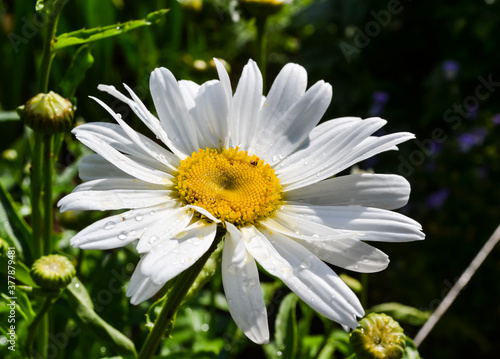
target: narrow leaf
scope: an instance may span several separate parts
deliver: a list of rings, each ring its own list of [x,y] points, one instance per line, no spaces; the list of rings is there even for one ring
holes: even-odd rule
[[[65,47],[84,44],[110,37],[116,36],[134,29],[144,26],[148,26],[161,19],[169,10],[167,9],[162,9],[147,15],[146,19],[127,21],[129,22],[115,24],[102,27],[98,27],[90,29],[83,29],[59,35],[54,41],[52,48],[53,53]]]
[[[21,282],[24,284],[31,286],[37,286],[31,278],[30,274],[30,270],[19,258],[15,257],[13,266],[10,266],[15,268],[15,274],[14,276],[16,280]],[[8,274],[9,265],[8,264],[9,258],[5,256],[0,256],[0,273],[1,273],[7,276]]]
[[[16,210],[14,201],[2,183],[0,181],[0,237],[4,237],[8,242],[9,238],[16,248],[16,256],[22,259],[28,259],[25,257],[30,255],[32,248],[31,244],[32,242],[32,236],[31,231],[26,223]]]
[[[278,351],[281,352],[280,358],[285,359],[292,359],[296,357],[297,347],[297,332],[296,309],[298,298],[294,293],[289,293],[283,300],[280,305],[275,324],[276,328],[275,336],[276,340],[276,346]]]
[[[102,319],[93,309],[91,301],[87,291],[80,281],[76,279],[66,287],[68,290],[64,292],[65,297],[70,308],[75,315],[77,320],[88,328],[95,335],[97,339],[112,346],[120,355],[136,355],[135,347],[132,341],[119,331]]]
[[[85,76],[86,71],[93,65],[94,59],[90,51],[90,47],[87,45],[82,45],[77,51],[74,55],[71,64],[66,73],[59,86],[64,97],[69,98],[73,97],[78,86]]]

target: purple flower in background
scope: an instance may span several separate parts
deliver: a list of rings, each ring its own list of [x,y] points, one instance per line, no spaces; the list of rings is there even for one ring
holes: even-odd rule
[[[487,134],[487,129],[483,127],[481,128],[476,128],[469,132],[463,133],[458,137],[458,141],[461,152],[469,152],[472,147],[482,144]]]
[[[446,79],[450,81],[455,80],[460,69],[460,65],[457,61],[453,60],[447,60],[443,62],[442,67],[443,72]]]
[[[427,204],[428,208],[433,209],[441,209],[449,195],[449,189],[447,188],[443,188],[439,190],[430,194],[427,199]]]
[[[375,91],[373,94],[372,99],[373,97],[373,102],[371,107],[369,111],[369,115],[372,116],[380,116],[382,113],[386,103],[388,102],[390,97],[388,93],[383,91]]]
[[[500,114],[495,114],[494,116],[493,114],[492,121],[495,126],[496,125],[500,125]]]

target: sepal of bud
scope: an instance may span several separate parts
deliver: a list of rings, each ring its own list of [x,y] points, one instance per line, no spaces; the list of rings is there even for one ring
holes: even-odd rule
[[[406,343],[406,337],[403,330],[397,321],[390,317],[382,313],[370,313],[358,323],[361,325],[351,333],[350,342],[353,349],[359,359],[399,359],[403,357]]]
[[[24,123],[35,131],[45,134],[51,134],[68,131],[72,128],[74,116],[74,109],[72,103],[55,92],[50,91],[48,94],[40,93],[26,102],[25,105],[19,107],[17,111]]]
[[[35,261],[31,268],[30,274],[34,282],[43,289],[49,289],[56,290],[64,288],[69,284],[76,273],[74,266],[66,257],[59,255],[49,255],[47,256],[43,256]]]

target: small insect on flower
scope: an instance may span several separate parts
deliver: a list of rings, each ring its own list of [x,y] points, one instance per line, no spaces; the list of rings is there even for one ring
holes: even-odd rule
[[[83,157],[78,173],[84,182],[58,203],[62,210],[129,210],[101,220],[80,231],[70,242],[73,246],[85,249],[106,249],[122,247],[138,240],[136,248],[141,258],[132,276],[127,293],[134,305],[153,297],[166,282],[192,266],[211,246],[218,232],[225,233],[221,269],[224,289],[231,315],[248,338],[257,343],[269,342],[267,313],[259,278],[257,263],[271,275],[280,279],[306,303],[324,316],[349,328],[355,328],[364,311],[357,297],[326,263],[349,270],[367,273],[381,271],[389,264],[388,256],[368,243],[372,241],[401,242],[424,239],[419,223],[392,210],[404,206],[409,198],[410,184],[399,175],[365,173],[334,177],[338,173],[381,152],[397,149],[396,145],[415,137],[410,133],[395,133],[378,137],[371,135],[387,123],[381,118],[344,117],[319,123],[331,101],[332,89],[330,84],[319,81],[307,89],[307,72],[301,65],[289,63],[281,71],[264,99],[262,74],[253,60],[248,61],[234,94],[228,74],[220,61],[215,60],[219,78],[202,84],[177,79],[165,68],[154,69],[150,81],[150,89],[159,119],[152,114],[129,87],[124,85],[130,97],[124,95],[111,86],[99,85],[99,89],[126,103],[160,141],[162,145],[135,131],[107,105],[95,98],[118,123],[90,123],[79,126],[72,131],[81,142],[97,153]]]

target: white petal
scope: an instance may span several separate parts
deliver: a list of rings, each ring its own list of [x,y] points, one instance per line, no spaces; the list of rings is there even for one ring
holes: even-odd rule
[[[156,248],[165,245],[170,239],[186,229],[195,213],[186,206],[182,206],[163,214],[161,219],[147,227],[141,237],[136,247],[137,253],[143,253],[152,251]]]
[[[289,63],[280,72],[274,81],[267,97],[261,108],[260,117],[256,135],[248,152],[260,154],[262,152],[267,152],[272,144],[279,136],[274,131],[284,132],[281,126],[286,125],[281,120],[283,116],[304,94],[307,86],[307,72],[302,66]]]
[[[229,126],[230,130],[230,147],[239,147],[243,150],[247,151],[255,135],[258,122],[263,89],[262,76],[256,64],[253,60],[249,60],[248,64],[244,68],[232,101],[230,120]]]
[[[101,178],[99,179],[93,180],[82,183],[76,187],[72,192],[87,191],[96,191],[119,190],[135,190],[137,191],[142,190],[146,191],[153,190],[166,190],[164,185],[153,184],[136,179],[128,178]],[[101,160],[107,164],[110,163],[103,159]],[[98,155],[90,155],[95,156],[101,157]]]
[[[141,265],[140,269],[143,274],[150,277],[153,282],[158,285],[166,282],[191,266],[209,249],[215,237],[217,225],[214,223],[209,223],[203,220],[199,220],[171,239],[162,241],[163,246],[159,246],[153,251],[145,255],[145,259]]]
[[[224,148],[228,146],[229,105],[230,101],[226,97],[226,93],[222,84],[218,81],[213,81],[205,82],[201,87],[195,99],[196,106],[190,111],[196,123],[199,137],[199,146],[203,149],[207,147],[212,148]]]
[[[112,210],[141,208],[153,206],[173,200],[171,196],[171,191],[167,190],[152,190],[148,191],[142,190],[107,190],[105,191],[80,191],[69,194],[59,201],[60,211],[63,212],[70,210]]]
[[[230,79],[228,74],[222,62],[214,57],[214,61],[219,77],[220,81],[223,86],[226,93],[226,98],[227,98],[230,103],[232,99],[232,89]],[[229,109],[231,106],[231,104],[228,104]]]
[[[159,121],[146,107],[134,92],[125,83],[124,86],[129,93],[132,99],[127,97],[118,91],[114,86],[101,85],[97,86],[99,90],[106,92],[129,105],[129,106],[133,111],[153,133],[169,147],[179,158],[183,159],[183,156],[172,143],[168,137],[165,131],[161,126]]]
[[[408,182],[404,177],[396,175],[374,174],[364,173],[337,177],[322,181],[318,183],[286,192],[285,197],[286,201],[292,201],[317,205],[330,205],[334,206],[349,205],[358,205],[368,207],[373,207],[387,209],[394,209],[402,207],[408,202],[410,191],[410,186]]]
[[[357,206],[312,206],[286,205],[281,211],[281,213],[304,218],[315,223],[323,224],[327,226],[335,229],[355,231],[363,235],[362,240],[367,241],[398,242],[404,242],[424,239],[425,235],[421,232],[422,228],[420,224],[412,219],[399,213],[377,208],[369,208]]]
[[[244,227],[242,232],[245,243],[247,249],[266,271],[279,278],[300,298],[319,313],[330,319],[353,328],[358,327],[356,316],[362,317],[364,313],[363,309],[357,298],[342,280],[324,263],[313,254],[296,242],[278,233],[260,232],[253,227]]]
[[[222,222],[218,219],[211,213],[205,209],[201,207],[192,205],[188,205],[186,206],[195,210],[199,213],[205,216],[215,223],[219,223]]]
[[[361,241],[363,237],[354,232],[347,231],[343,234],[339,234],[340,231],[331,228],[317,223],[311,222],[301,217],[278,213],[273,220],[269,218],[260,223],[268,230],[278,232],[292,238],[323,260],[333,265],[350,270],[358,272],[369,273],[381,271],[387,267],[389,263],[388,256],[381,251]]]
[[[113,165],[98,154],[91,154],[83,157],[79,165],[79,176],[83,181],[87,181],[98,180],[105,178],[110,180],[119,179],[130,180],[132,181],[137,179]]]
[[[320,120],[330,103],[332,95],[332,89],[330,84],[320,81],[313,86],[294,104],[290,107],[286,113],[273,123],[265,123],[261,121],[259,127],[259,131],[264,128],[269,129],[262,133],[258,133],[254,140],[255,144],[254,150],[257,155],[267,158],[271,165],[277,164],[300,146]]]
[[[178,80],[179,87],[186,104],[188,110],[194,107],[195,105],[195,100],[197,92],[199,91],[200,85],[199,85],[192,81],[186,80],[180,80],[179,82]]]
[[[179,162],[177,157],[154,142],[146,137],[138,133],[127,124],[108,106],[100,100],[94,97],[90,97],[100,104],[117,121],[123,131],[129,139],[147,155],[166,166],[164,167],[169,168],[171,173],[175,172],[179,166]]]
[[[384,125],[387,121],[377,118],[367,119],[363,121],[359,121],[355,118],[350,118],[327,121],[314,128],[307,139],[290,157],[281,162],[276,172],[280,179],[280,183],[284,184],[290,189],[304,186],[295,184],[309,180],[311,176],[318,182],[325,173],[331,173],[327,170],[333,164],[340,161],[343,157],[347,156],[352,149]]]
[[[131,304],[137,305],[146,300],[150,298],[154,295],[161,289],[164,284],[157,285],[152,282],[151,279],[143,275],[138,268],[139,268],[139,264],[136,267],[136,269],[132,275],[129,286],[126,293],[126,297],[131,297]],[[139,263],[145,258],[143,257]]]
[[[109,249],[122,247],[141,237],[147,227],[160,219],[167,213],[179,205],[172,201],[164,205],[160,205],[148,208],[136,209],[102,219],[90,225],[75,235],[70,242],[72,246],[84,249]]]
[[[269,331],[267,319],[267,313],[259,278],[258,270],[254,260],[247,251],[238,229],[230,223],[226,223],[228,231],[225,237],[221,266],[223,285],[228,304],[230,314],[238,326],[245,334],[249,339],[258,344],[269,343]]]
[[[81,125],[73,130],[77,139],[81,141],[85,145],[100,155],[105,159],[123,171],[139,179],[149,182],[159,184],[171,184],[172,176],[166,173],[143,164],[137,161],[131,156],[127,156],[115,149],[110,143],[114,143],[113,140],[103,135],[93,131],[88,131],[84,129],[80,129]],[[132,148],[136,145],[131,142],[128,148]],[[133,151],[138,152],[138,148]],[[107,177],[104,173],[102,177]]]
[[[165,130],[175,147],[179,149],[184,155],[189,156],[193,151],[197,151],[199,147],[197,139],[196,127],[188,111],[183,95],[175,78],[171,72],[164,68],[158,68],[153,71],[150,81],[150,88],[154,103],[162,126]]]

